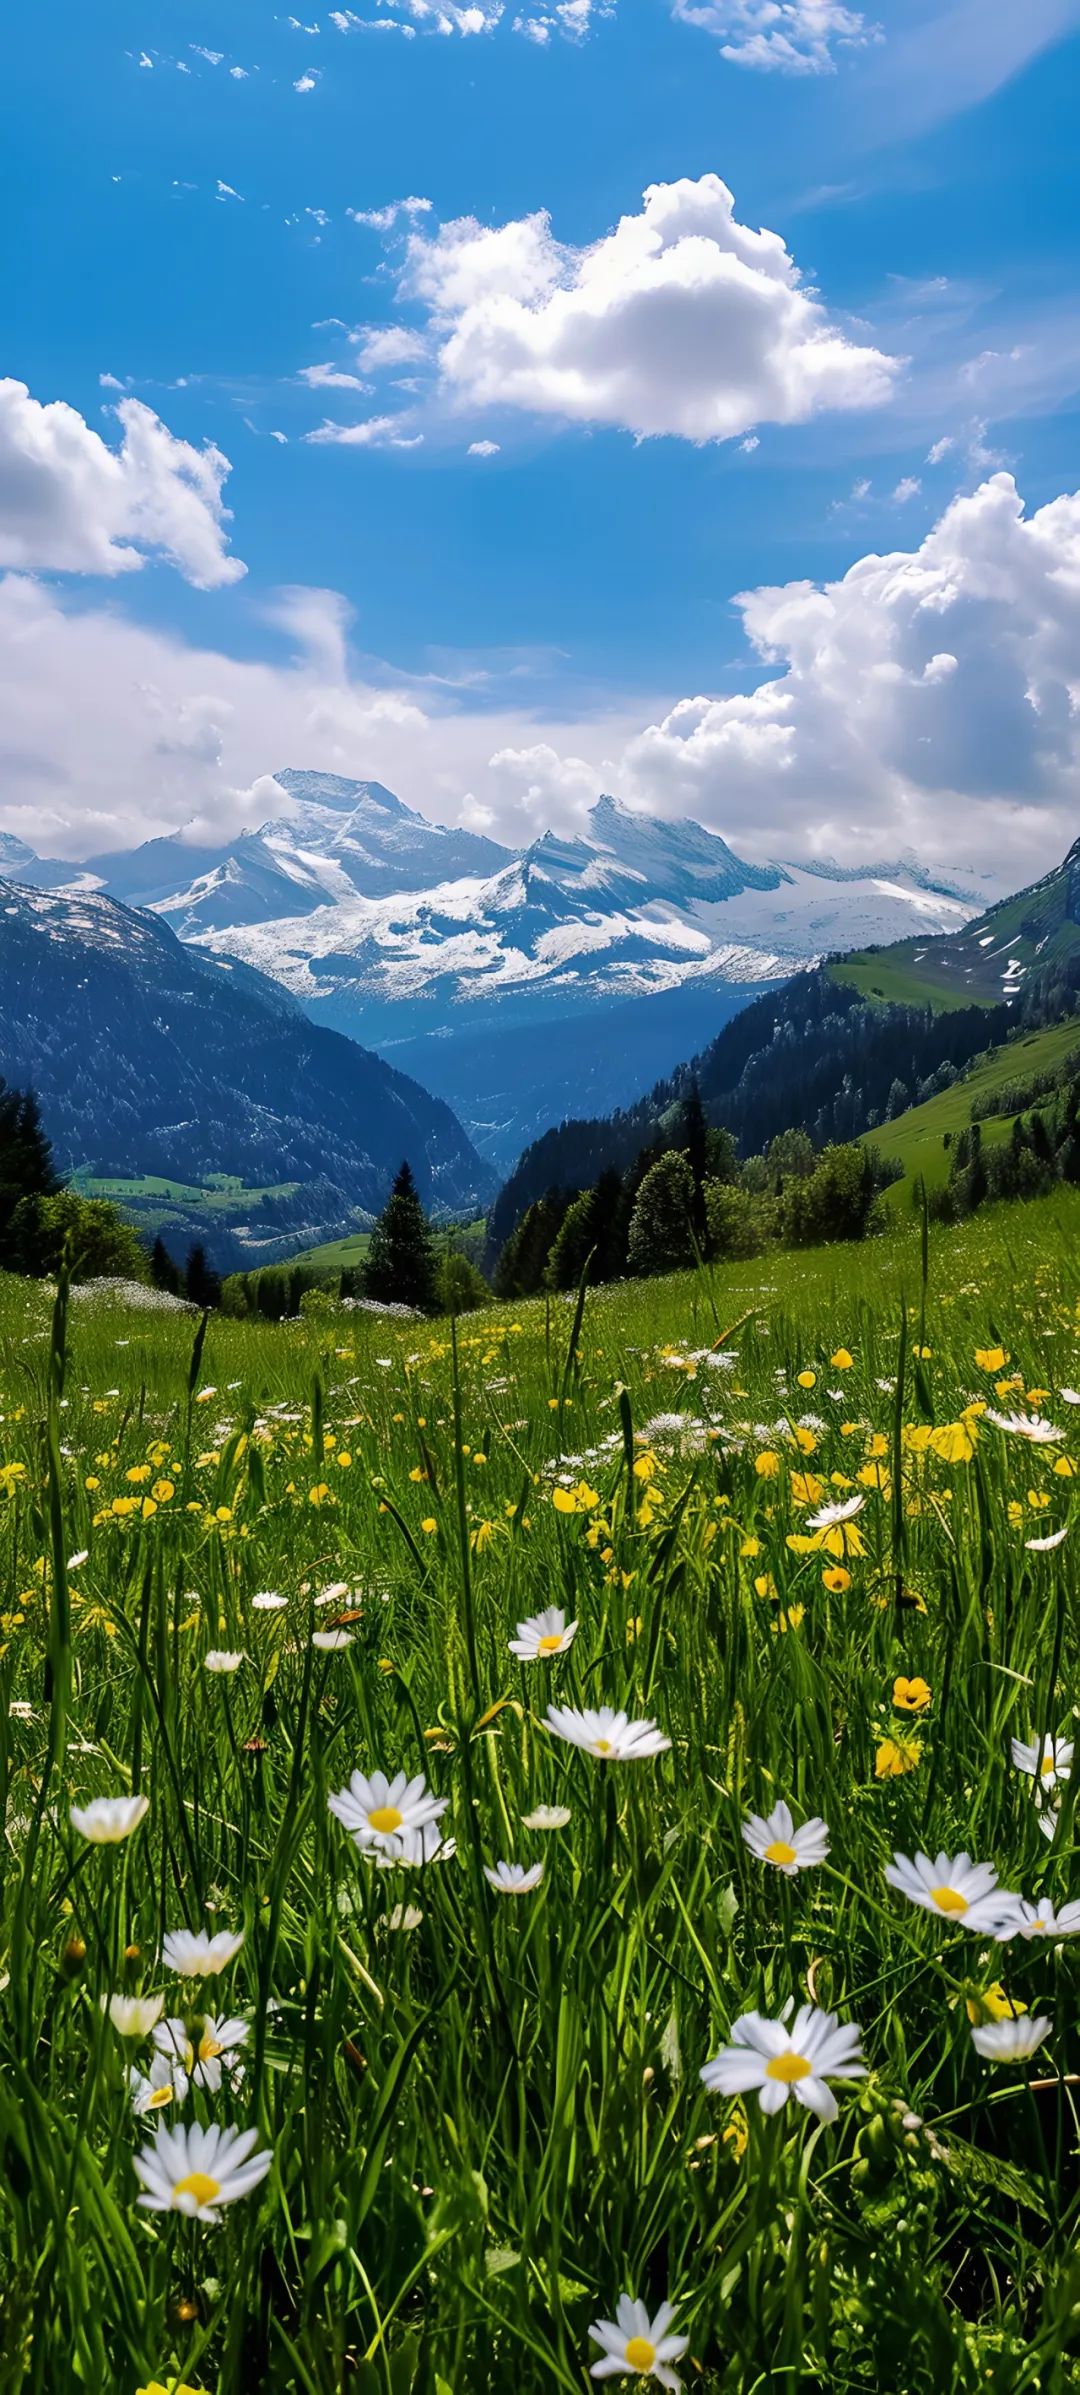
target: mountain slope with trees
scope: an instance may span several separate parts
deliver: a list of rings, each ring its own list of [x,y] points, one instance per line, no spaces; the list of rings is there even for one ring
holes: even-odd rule
[[[157,1175],[191,1182],[229,1173],[254,1190],[288,1181],[310,1192],[310,1213],[275,1250],[345,1231],[378,1211],[402,1156],[409,1155],[423,1200],[434,1212],[476,1211],[490,1193],[491,1177],[448,1107],[352,1041],[312,1024],[286,992],[245,966],[183,946],[160,919],[96,894],[61,896],[0,883],[0,1071],[13,1083],[33,1086],[62,1171],[82,1165],[99,1177]],[[261,1243],[257,1218],[231,1233],[230,1252],[215,1253],[212,1217],[206,1235],[218,1262],[256,1261],[275,1252],[273,1241]]]

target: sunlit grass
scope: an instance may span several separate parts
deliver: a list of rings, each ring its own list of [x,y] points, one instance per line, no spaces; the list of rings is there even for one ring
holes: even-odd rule
[[[1080,1199],[1066,1192],[932,1238],[926,1290],[917,1228],[884,1242],[589,1294],[576,1340],[574,1303],[496,1308],[450,1328],[342,1313],[328,1324],[211,1324],[195,1357],[193,1319],[73,1298],[65,1329],[36,1285],[0,1283],[0,2138],[0,2389],[128,2394],[175,2379],[212,2395],[582,2390],[622,2295],[677,2305],[678,2375],[702,2389],[1058,2389],[1080,2384],[1077,1939],[996,1940],[920,1910],[884,1880],[894,1850],[992,1862],[1005,1889],[1061,1907],[1080,1897],[1071,1778],[1049,1787],[1013,1767],[1011,1739],[1071,1738],[1078,1658],[1072,1517],[1080,1425]],[[777,2018],[791,1999],[858,2027],[868,2076],[833,2080],[834,2122],[804,2107],[794,2071],[780,2112],[707,2089],[699,2075],[747,2012]],[[252,2131],[270,2169],[212,2220],[193,2216],[215,2174],[190,2135],[172,2177],[195,2187],[187,2211],[146,2210],[134,2164],[158,2136],[212,2123]],[[423,1868],[395,1864],[387,1796],[364,1794],[374,1847],[362,1852],[327,1799],[377,1771],[422,1778],[441,1803]],[[642,1760],[604,1760],[543,1726],[550,1705],[657,1725]],[[788,1875],[741,1834],[780,1803],[827,1824],[827,1855]],[[1024,2008],[1053,2024],[1031,2061],[999,2065],[976,2051],[971,2028]],[[215,1976],[181,1978],[164,1953],[177,1932],[240,1945]],[[70,1809],[145,1796],[146,1816],[113,1844],[82,1833]],[[518,1626],[550,1608],[578,1630],[531,1661],[509,1652]],[[984,1408],[1053,1426],[1046,1444],[987,1422]],[[500,1863],[543,1873],[520,1894],[491,1884]],[[644,2341],[624,2331],[627,2377],[645,2384]],[[162,1994],[162,2019],[121,2004]]]

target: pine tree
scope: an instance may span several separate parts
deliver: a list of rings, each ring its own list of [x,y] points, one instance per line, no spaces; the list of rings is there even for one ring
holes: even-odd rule
[[[373,1228],[364,1268],[365,1295],[391,1303],[403,1303],[425,1312],[436,1312],[438,1301],[436,1260],[428,1226],[408,1161],[402,1162],[386,1205]]]
[[[150,1261],[150,1273],[153,1286],[171,1295],[180,1295],[182,1291],[182,1275],[159,1234],[154,1240]]]
[[[708,1128],[698,1083],[695,1078],[683,1105],[680,1146],[688,1161],[694,1184],[693,1218],[695,1233],[701,1243],[706,1235],[706,1216],[704,1188],[709,1168],[709,1141]]]
[[[643,1179],[635,1202],[629,1236],[628,1258],[630,1271],[645,1274],[677,1270],[694,1264],[693,1220],[694,1182],[686,1156],[679,1151],[669,1151],[653,1164]]]
[[[204,1310],[216,1308],[220,1302],[222,1286],[220,1276],[209,1264],[202,1243],[195,1243],[189,1251],[185,1271],[185,1292],[189,1300]]]

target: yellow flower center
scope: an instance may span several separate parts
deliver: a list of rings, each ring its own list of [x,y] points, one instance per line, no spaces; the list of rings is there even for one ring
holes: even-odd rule
[[[596,1739],[595,1744],[595,1750],[598,1754],[605,1755],[610,1754],[612,1750],[611,1743],[608,1739],[601,1737]]]
[[[797,1861],[796,1848],[781,1839],[776,1839],[765,1848],[765,1859],[778,1866],[785,1866]]]
[[[200,2039],[199,2054],[200,2061],[206,2062],[219,2056],[224,2050],[223,2045],[205,2028]]]
[[[1041,1765],[1041,1772],[1042,1776],[1053,1776],[1056,1767],[1053,1754],[1045,1755]]]
[[[203,2172],[196,2170],[177,2183],[174,2192],[175,2196],[190,2195],[198,2206],[209,2206],[220,2196],[221,2190],[219,2183],[215,2179]]]
[[[391,1804],[373,1809],[368,1815],[369,1825],[376,1832],[382,1834],[391,1834],[399,1829],[403,1820],[403,1814]]]
[[[174,2091],[171,2083],[168,2083],[152,2092],[147,2101],[147,2109],[157,2109],[161,2108],[172,2100]]]
[[[962,1914],[968,1910],[968,1899],[949,1886],[938,1886],[931,1891],[932,1900],[943,1913],[958,1915]]]
[[[792,2084],[811,2074],[812,2065],[806,2058],[793,2050],[789,2050],[769,2060],[766,2066],[766,2077],[787,2084]]]
[[[625,2361],[630,2368],[640,2373],[646,2373],[652,2370],[656,2357],[655,2348],[647,2339],[636,2336],[629,2340],[625,2352]]]
[[[543,1653],[550,1653],[558,1650],[562,1642],[561,1633],[550,1633],[542,1636],[538,1642],[538,1652]]]

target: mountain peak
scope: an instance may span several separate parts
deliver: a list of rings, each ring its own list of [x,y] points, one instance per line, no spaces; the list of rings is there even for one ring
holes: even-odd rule
[[[294,800],[349,814],[365,804],[377,806],[383,813],[406,818],[412,813],[389,789],[375,781],[353,779],[332,773],[288,767],[274,773],[273,779]]]

